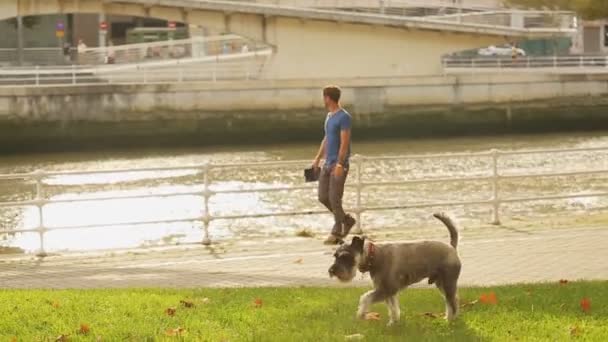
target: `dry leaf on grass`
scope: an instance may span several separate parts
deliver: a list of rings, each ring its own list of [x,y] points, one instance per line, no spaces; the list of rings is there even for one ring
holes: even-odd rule
[[[174,329],[170,329],[166,330],[165,334],[168,336],[176,336],[178,337],[183,336],[186,334],[186,330],[184,328],[178,327]]]
[[[358,340],[362,340],[364,339],[364,335],[357,333],[358,334],[347,335],[345,336],[345,340],[349,341]]]
[[[423,316],[435,319],[438,318],[439,318],[443,315],[439,314],[430,312],[425,312],[423,315]]]
[[[206,304],[210,302],[210,299],[205,297],[206,298],[204,298],[200,301],[204,304]]]
[[[85,335],[89,333],[90,331],[90,326],[88,324],[82,323],[81,324],[78,332],[81,334]]]
[[[174,316],[176,312],[176,308],[172,307],[165,309],[165,314],[169,316]]]
[[[380,314],[377,312],[369,312],[365,314],[364,319],[367,320],[371,320],[376,321],[380,320]]]
[[[476,304],[480,301],[478,300],[475,300],[471,301],[463,303],[460,304],[460,308],[462,309],[474,306]]]
[[[258,308],[262,307],[263,303],[261,299],[260,298],[256,298],[254,301],[254,307]]]
[[[181,299],[180,304],[186,308],[194,308],[195,306],[193,302],[191,301],[182,300]]]
[[[55,342],[65,342],[69,341],[69,335],[61,334],[63,335],[59,335],[55,340]]]
[[[582,298],[580,302],[580,306],[582,310],[583,311],[587,313],[588,312],[591,310],[591,303],[590,299],[586,298]]]
[[[17,342],[17,340],[18,342],[17,337],[12,337],[10,341],[11,342]]]
[[[565,279],[560,279],[559,282],[560,285],[565,285],[569,283],[569,281]]]
[[[578,336],[582,333],[582,329],[577,326],[574,326],[570,327],[570,332],[571,336]]]
[[[46,302],[47,304],[52,306],[54,308],[59,308],[61,306],[59,302],[57,301],[46,300]]]

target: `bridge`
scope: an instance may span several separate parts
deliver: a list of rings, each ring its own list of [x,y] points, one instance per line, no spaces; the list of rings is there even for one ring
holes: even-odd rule
[[[0,20],[13,17],[59,13],[99,13],[151,17],[199,25],[239,35],[272,46],[274,53],[261,77],[272,79],[307,78],[313,75],[332,78],[376,77],[441,74],[441,55],[517,39],[572,34],[575,29],[572,12],[551,12],[468,9],[445,15],[436,10],[432,16],[413,16],[407,9],[416,8],[416,3],[392,1],[329,1],[333,6],[317,4],[326,2],[304,0],[288,1],[150,0],[8,0],[0,4]]]

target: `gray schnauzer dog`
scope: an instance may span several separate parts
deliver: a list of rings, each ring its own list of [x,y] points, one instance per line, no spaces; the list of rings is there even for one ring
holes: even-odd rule
[[[461,269],[461,262],[457,252],[458,237],[458,230],[453,220],[447,215],[443,213],[437,213],[433,215],[445,224],[450,234],[450,245],[437,241],[430,241],[376,245],[364,238],[354,237],[350,244],[343,244],[336,250],[334,263],[329,269],[330,277],[336,276],[341,282],[349,282],[356,276],[357,268],[361,273],[369,272],[374,285],[374,290],[369,291],[361,296],[357,313],[357,317],[364,318],[371,304],[385,300],[388,307],[390,319],[388,325],[392,325],[400,319],[400,311],[398,297],[399,291],[426,278],[429,284],[435,284],[444,296],[446,304],[446,319],[450,321],[456,318],[458,311],[457,283]]]

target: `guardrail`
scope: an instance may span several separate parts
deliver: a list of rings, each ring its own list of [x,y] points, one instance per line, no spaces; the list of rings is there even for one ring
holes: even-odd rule
[[[485,73],[492,72],[518,71],[531,72],[579,72],[583,71],[588,72],[597,72],[608,73],[608,56],[604,55],[598,56],[582,56],[557,56],[541,57],[517,56],[516,58],[508,57],[450,57],[444,58],[442,62],[445,73],[472,73],[481,72]]]
[[[214,82],[225,80],[246,80],[259,79],[269,58],[273,53],[272,48],[260,48],[258,50],[246,52],[240,52],[214,56],[152,61],[144,63],[104,65],[75,65],[63,67],[5,68],[0,68],[0,86],[37,86],[60,85],[93,84],[138,84],[195,82],[201,81]]]
[[[46,233],[52,230],[73,229],[149,224],[193,222],[200,222],[204,224],[202,243],[208,245],[212,241],[209,229],[211,222],[218,220],[226,220],[319,214],[325,210],[288,211],[282,212],[261,212],[238,215],[213,215],[209,207],[211,197],[223,194],[250,193],[266,193],[313,189],[317,185],[285,186],[245,189],[216,190],[212,189],[213,180],[210,171],[232,168],[246,169],[277,166],[301,168],[309,164],[303,161],[274,162],[233,164],[208,164],[179,167],[137,168],[94,171],[52,172],[39,171],[31,173],[0,175],[0,180],[33,180],[35,184],[35,199],[0,203],[0,208],[32,206],[37,207],[39,221],[37,227],[29,229],[16,229],[0,230],[0,233],[19,233],[34,232],[39,234],[40,245],[38,255],[46,255],[44,239]],[[357,226],[354,232],[361,233],[363,228],[361,214],[370,211],[472,205],[490,205],[493,209],[492,224],[500,225],[500,206],[509,203],[592,197],[608,197],[608,192],[569,193],[543,196],[515,197],[504,197],[501,193],[500,184],[501,180],[518,179],[538,179],[544,177],[555,177],[608,174],[608,169],[562,172],[548,172],[504,174],[499,170],[499,159],[508,156],[520,156],[534,154],[587,153],[608,152],[608,147],[595,148],[506,151],[493,150],[479,153],[469,153],[380,157],[353,156],[351,163],[351,172],[355,170],[354,181],[349,182],[348,186],[354,186],[356,193],[355,206],[349,210],[357,216]],[[50,228],[45,225],[44,206],[51,204],[81,202],[184,196],[203,196],[203,216],[182,218],[167,220],[156,220],[56,227]],[[151,194],[99,197],[83,199],[46,199],[43,180],[49,177],[72,175],[95,175],[120,173],[178,171],[195,171],[202,175],[203,191],[177,192],[170,192],[159,194]],[[409,205],[363,206],[361,198],[365,190],[371,187],[416,184],[428,184],[485,181],[492,183],[491,190],[487,198],[479,200],[425,202]],[[362,175],[365,164],[383,162],[413,160],[438,159],[442,158],[457,159],[487,158],[489,167],[485,175],[413,179],[394,181],[366,181]]]

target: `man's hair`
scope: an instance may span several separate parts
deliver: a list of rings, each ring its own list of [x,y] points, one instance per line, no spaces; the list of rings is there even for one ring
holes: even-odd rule
[[[332,85],[330,85],[323,88],[323,96],[327,96],[328,97],[333,101],[337,103],[339,102],[341,94],[341,90],[338,86]]]

